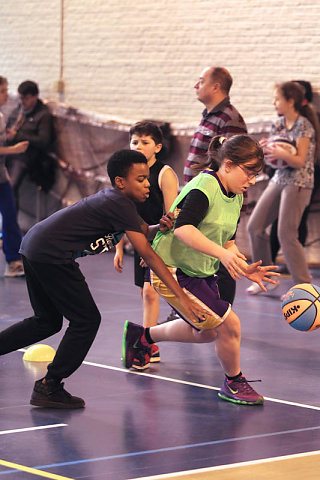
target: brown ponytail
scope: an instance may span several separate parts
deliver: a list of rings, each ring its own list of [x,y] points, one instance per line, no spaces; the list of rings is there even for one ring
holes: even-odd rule
[[[198,173],[206,168],[210,168],[215,171],[218,171],[221,165],[225,159],[229,159],[236,165],[242,165],[255,159],[255,164],[252,169],[252,171],[257,173],[264,167],[264,157],[263,152],[259,144],[254,139],[247,135],[235,135],[229,138],[218,136],[213,137],[209,145],[208,152],[208,157],[206,161],[201,164],[197,165],[195,169]]]
[[[314,128],[315,134],[316,149],[315,150],[315,162],[318,157],[320,152],[320,127],[317,115],[313,108],[306,100],[305,96],[306,92],[304,87],[300,83],[295,81],[286,82],[276,85],[276,89],[278,89],[287,101],[293,98],[294,104],[294,109],[301,115],[308,119]]]

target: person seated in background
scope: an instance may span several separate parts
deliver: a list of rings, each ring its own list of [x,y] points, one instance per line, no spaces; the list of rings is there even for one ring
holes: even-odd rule
[[[17,222],[13,193],[5,163],[5,155],[19,154],[25,152],[28,146],[28,141],[20,142],[11,146],[5,146],[6,136],[5,120],[1,111],[0,114],[0,211],[2,218],[2,246],[6,264],[4,277],[19,277],[24,275],[24,269],[19,251],[22,235]],[[5,105],[8,99],[8,83],[5,77],[0,76],[0,108]]]
[[[19,107],[10,116],[7,125],[7,140],[10,145],[22,141],[28,141],[29,145],[25,153],[13,155],[8,160],[9,173],[15,197],[17,212],[19,209],[19,189],[24,178],[28,175],[31,180],[44,191],[48,192],[54,183],[55,165],[55,161],[49,154],[52,149],[54,139],[53,118],[48,108],[39,97],[39,87],[34,81],[28,80],[21,83],[18,88],[20,103]]]

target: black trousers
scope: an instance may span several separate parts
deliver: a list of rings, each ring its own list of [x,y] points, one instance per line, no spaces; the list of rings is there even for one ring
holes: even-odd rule
[[[34,262],[22,257],[25,271],[27,286],[31,304],[34,311],[34,315],[15,324],[0,333],[0,356],[40,341],[53,335],[61,330],[64,317],[68,320],[69,324],[59,345],[52,363],[48,365],[48,373],[50,377],[60,380],[69,376],[80,366],[92,344],[100,325],[101,317],[84,277],[77,263],[73,262],[66,264],[51,264]]]

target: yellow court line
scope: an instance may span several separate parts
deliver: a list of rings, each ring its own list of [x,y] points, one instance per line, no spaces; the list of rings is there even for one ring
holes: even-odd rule
[[[40,470],[39,470],[22,465],[10,462],[5,461],[0,459],[0,465],[18,470],[27,472],[28,473],[42,477],[43,477],[56,480],[75,480],[75,479],[68,477],[58,475]]]

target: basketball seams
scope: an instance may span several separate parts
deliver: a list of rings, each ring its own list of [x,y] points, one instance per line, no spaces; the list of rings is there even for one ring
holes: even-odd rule
[[[304,299],[310,302],[310,305],[301,312],[298,317],[293,317],[291,321],[286,319],[287,323],[292,326],[293,326],[294,322],[299,322],[299,319],[301,322],[300,316],[305,313],[308,313],[308,309],[309,310],[313,307],[315,308],[314,317],[312,323],[308,329],[304,331],[310,331],[312,328],[316,320],[317,316],[317,308],[315,304],[316,303],[311,301],[308,299]],[[293,304],[294,306],[296,303],[296,301],[293,301],[286,304],[286,308],[289,305]],[[302,330],[298,329],[298,330],[303,331],[305,330]],[[298,299],[301,300],[303,299]]]

